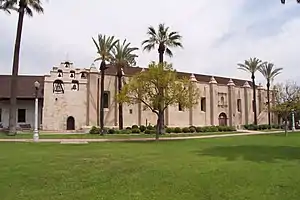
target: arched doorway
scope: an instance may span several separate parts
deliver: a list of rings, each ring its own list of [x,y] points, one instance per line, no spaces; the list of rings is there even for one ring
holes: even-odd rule
[[[75,130],[75,121],[74,117],[70,116],[67,118],[67,130]]]
[[[227,116],[223,111],[221,114],[220,112],[219,119],[219,126],[227,126]]]

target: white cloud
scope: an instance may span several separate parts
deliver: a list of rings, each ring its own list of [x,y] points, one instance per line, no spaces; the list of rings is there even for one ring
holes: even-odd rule
[[[249,79],[249,75],[237,70],[236,64],[250,57],[256,56],[262,59],[272,61],[277,65],[285,68],[279,80],[290,78],[297,79],[300,71],[298,67],[299,57],[296,52],[300,45],[299,32],[300,26],[299,15],[290,17],[283,23],[276,25],[275,21],[279,20],[286,14],[289,9],[295,9],[296,4],[281,5],[279,1],[268,0],[268,4],[263,4],[258,0],[253,0],[251,9],[247,7],[250,1],[242,0],[204,0],[200,1],[188,0],[175,2],[170,0],[158,1],[159,0],[146,1],[128,0],[124,1],[112,0],[105,2],[96,0],[84,1],[76,1],[70,0],[58,1],[54,0],[44,4],[46,14],[25,19],[22,41],[22,50],[20,68],[21,73],[45,74],[55,65],[66,59],[66,55],[79,67],[88,67],[92,62],[95,56],[95,49],[92,42],[91,37],[96,37],[98,33],[113,35],[122,39],[127,39],[134,45],[140,47],[141,43],[146,37],[146,30],[149,25],[155,26],[159,23],[164,22],[174,30],[179,31],[183,36],[184,49],[174,49],[174,57],[170,59],[176,69],[185,71],[236,77]],[[9,16],[0,12],[0,30],[1,34],[0,49],[0,67],[1,73],[10,73],[11,65],[17,19],[16,14]],[[263,20],[274,20],[274,25],[280,31],[268,36],[259,37],[249,30],[254,24]],[[152,60],[157,60],[157,50],[150,53],[139,51],[138,65],[144,66]],[[268,31],[268,25],[264,27],[253,26],[264,31]]]

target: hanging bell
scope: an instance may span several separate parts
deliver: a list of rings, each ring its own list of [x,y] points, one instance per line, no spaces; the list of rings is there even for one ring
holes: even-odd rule
[[[77,90],[76,84],[73,84],[72,89],[73,90]]]

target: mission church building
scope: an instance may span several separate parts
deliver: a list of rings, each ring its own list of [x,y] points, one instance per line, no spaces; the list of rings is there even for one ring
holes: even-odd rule
[[[71,130],[78,131],[89,128],[94,125],[99,125],[100,101],[100,73],[95,67],[85,68],[76,68],[71,62],[65,62],[58,66],[52,68],[49,75],[41,76],[19,76],[17,94],[17,125],[22,129],[28,129],[33,128],[34,122],[34,105],[35,91],[34,82],[39,81],[41,86],[38,93],[39,103],[39,122],[41,130],[58,131]],[[226,125],[240,127],[245,124],[252,124],[254,118],[251,83],[246,80],[242,80],[219,77],[215,77],[203,75],[178,72],[181,75],[190,77],[191,81],[195,81],[201,92],[201,97],[199,104],[190,109],[181,109],[180,105],[168,107],[165,114],[165,124],[170,127],[174,126],[185,127],[193,125],[195,126]],[[106,127],[118,127],[118,105],[115,99],[117,92],[117,79],[116,74],[117,70],[114,66],[110,66],[106,71],[105,81],[104,102],[104,122]],[[156,124],[156,115],[149,110],[144,110],[142,104],[131,105],[123,104],[123,114],[124,126]],[[0,75],[0,82],[1,87],[0,94],[0,127],[8,127],[9,111],[10,75]],[[262,87],[257,85],[257,102],[258,124],[267,124],[267,113],[266,108],[267,98],[267,91]],[[128,81],[128,77],[143,70],[143,68],[135,67],[129,67],[124,69],[124,82]],[[273,114],[271,121],[275,121]]]

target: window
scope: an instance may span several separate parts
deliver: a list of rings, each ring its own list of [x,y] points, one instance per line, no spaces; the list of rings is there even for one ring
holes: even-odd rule
[[[18,119],[17,117],[18,123],[25,123],[26,121],[26,109],[18,109],[18,117],[17,115]]]
[[[0,107],[0,122],[2,122],[2,109]]]
[[[221,105],[225,105],[225,100],[223,96],[221,98]]]
[[[237,99],[237,111],[240,112],[241,112],[241,99]]]
[[[74,91],[78,91],[79,89],[79,82],[76,80],[72,80],[72,86],[71,90]]]
[[[201,111],[207,112],[206,111],[206,98],[204,97],[202,98],[201,99]]]
[[[109,108],[109,103],[110,105],[109,98],[110,94],[109,96],[110,92],[108,91],[104,91],[103,96],[103,100],[104,98],[103,103],[103,107],[105,108]]]
[[[60,68],[58,71],[58,77],[63,77],[63,72]]]
[[[53,93],[64,93],[63,81],[61,80],[55,80],[53,83]]]
[[[179,102],[178,107],[179,112],[180,111],[183,111],[182,106]]]
[[[70,78],[75,78],[75,71],[71,70],[70,73]]]

